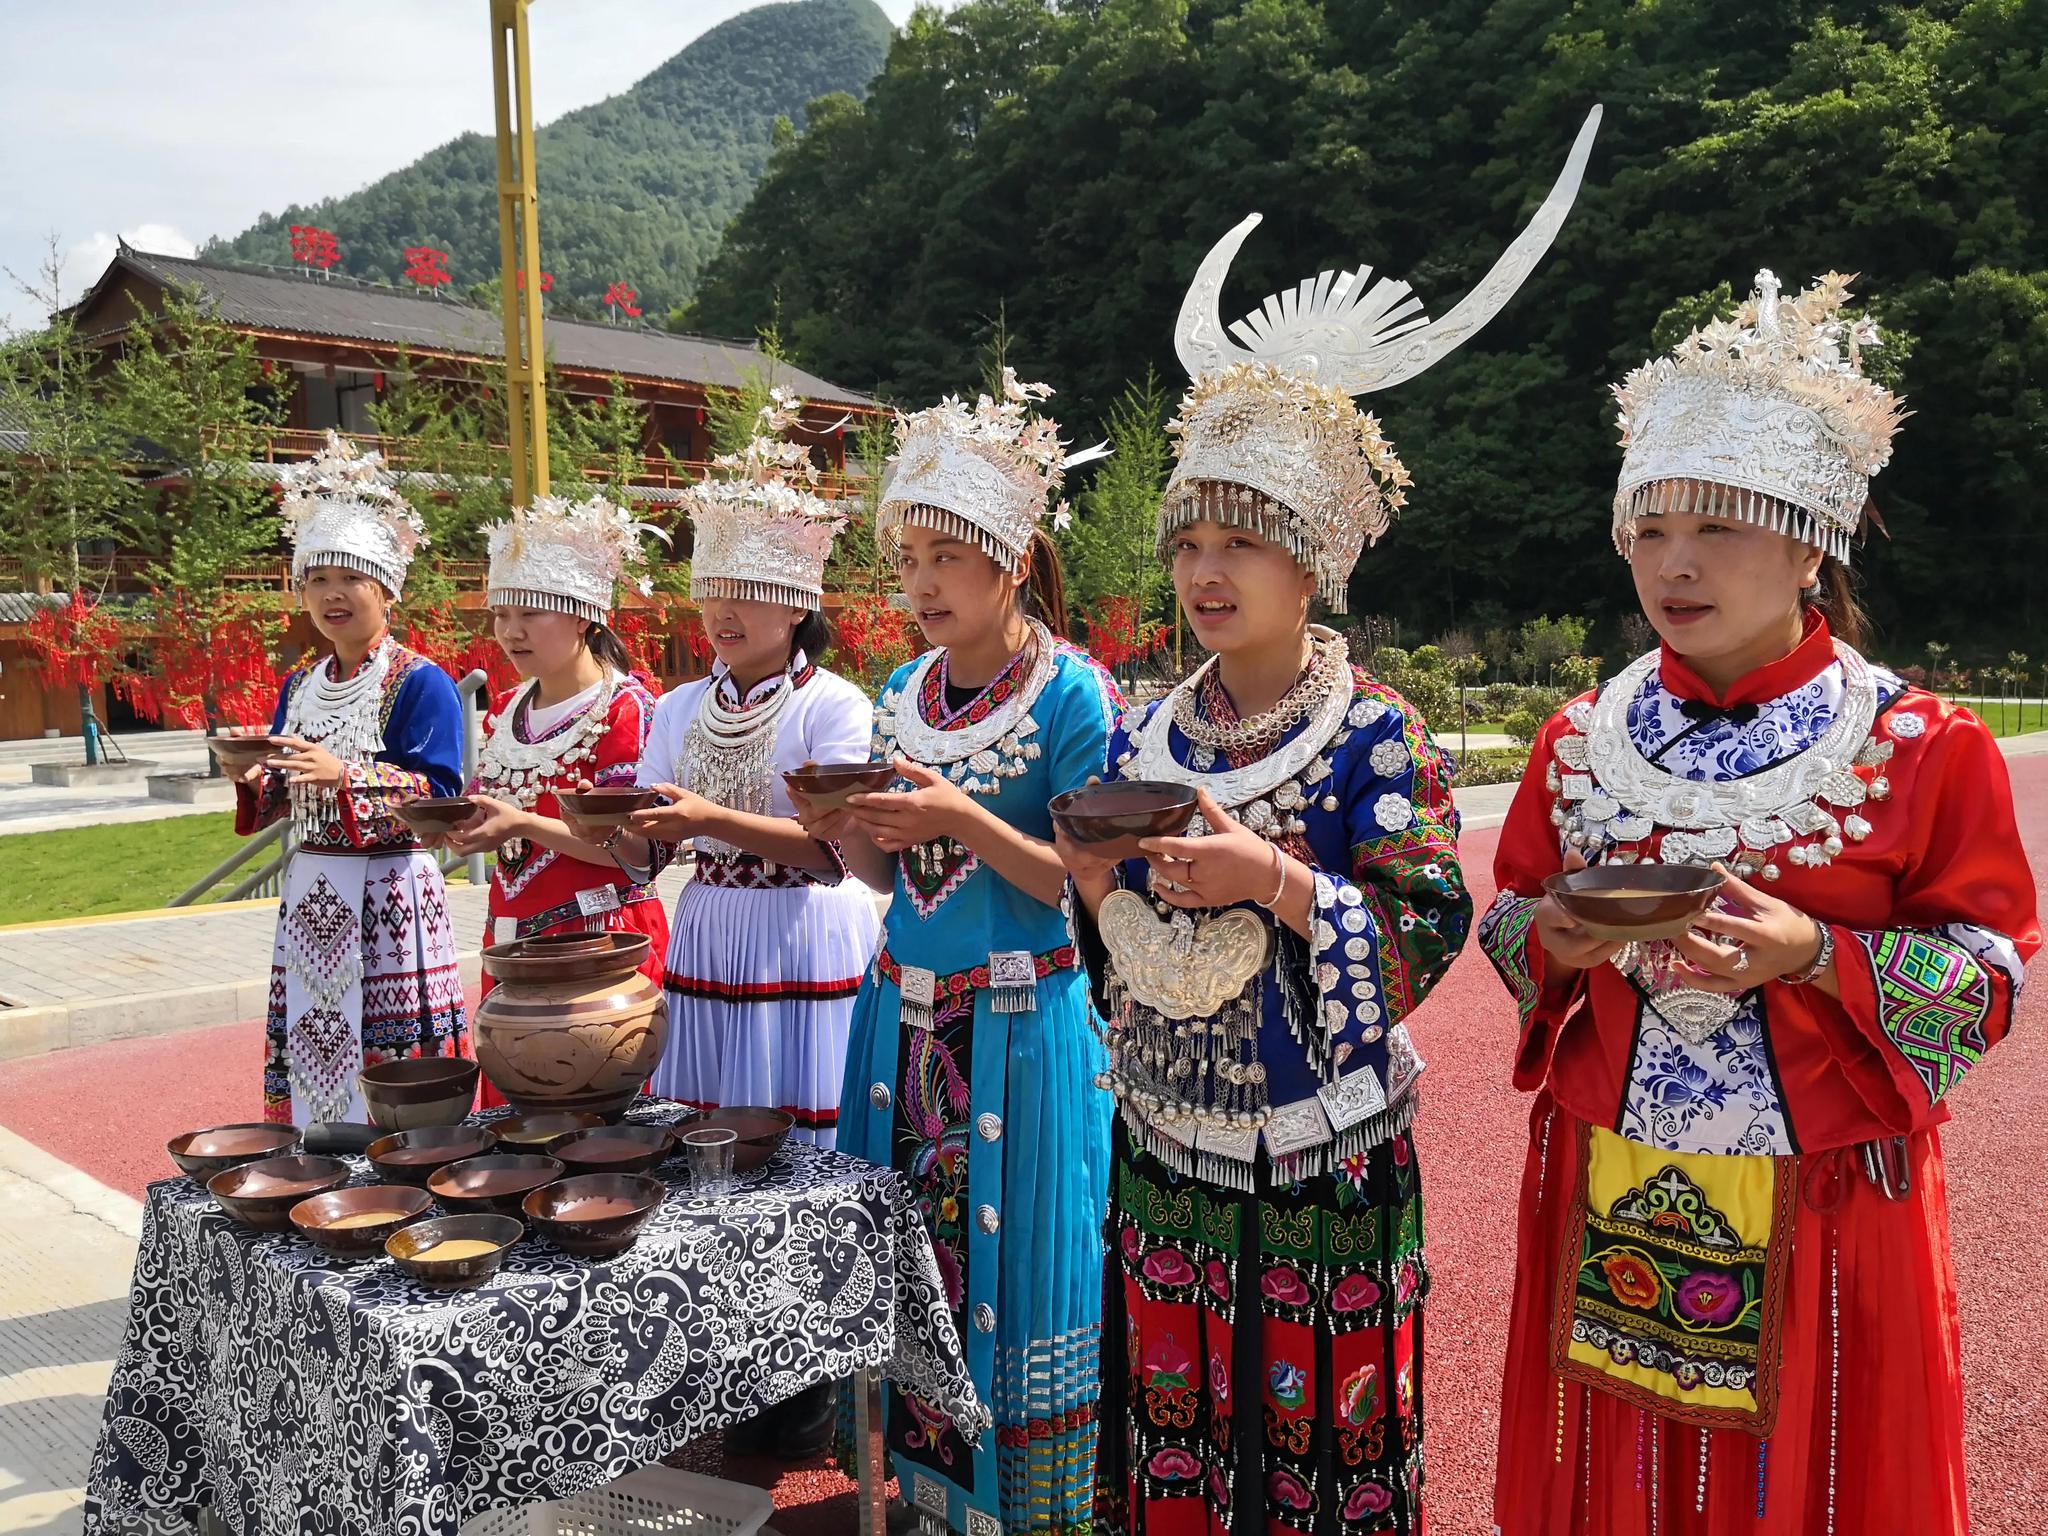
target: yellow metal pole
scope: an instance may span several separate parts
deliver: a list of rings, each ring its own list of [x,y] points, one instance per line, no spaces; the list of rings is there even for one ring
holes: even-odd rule
[[[529,0],[491,0],[502,292],[511,477],[514,505],[526,505],[549,489],[547,427],[544,390],[539,250],[526,8]]]

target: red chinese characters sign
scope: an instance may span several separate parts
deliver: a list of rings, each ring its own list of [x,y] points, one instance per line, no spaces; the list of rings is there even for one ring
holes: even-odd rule
[[[417,286],[433,288],[449,284],[453,280],[448,270],[449,252],[429,246],[406,247],[404,253],[406,262],[405,279]]]
[[[614,281],[608,287],[601,301],[609,308],[621,311],[630,318],[639,318],[643,311],[637,305],[637,291],[620,281]]]
[[[336,235],[331,231],[310,225],[291,225],[289,229],[291,257],[295,263],[325,271],[336,265],[340,260]]]
[[[554,275],[547,271],[542,271],[539,276],[539,289],[543,294],[551,292],[554,285]],[[517,273],[517,288],[522,292],[526,286],[526,273],[522,267]]]

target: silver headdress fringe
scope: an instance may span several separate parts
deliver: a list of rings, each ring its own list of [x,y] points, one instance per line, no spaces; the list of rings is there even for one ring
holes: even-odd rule
[[[1863,353],[1883,339],[1873,321],[1844,317],[1850,278],[1828,272],[1799,294],[1784,297],[1774,273],[1759,270],[1753,291],[1731,317],[1718,318],[1685,338],[1669,354],[1636,367],[1615,390],[1624,453],[1614,504],[1613,536],[1618,550],[1628,553],[1636,518],[1676,512],[1710,512],[1785,533],[1846,563],[1869,498],[1870,479],[1888,463],[1893,438],[1905,414],[1901,399],[1863,373]]]

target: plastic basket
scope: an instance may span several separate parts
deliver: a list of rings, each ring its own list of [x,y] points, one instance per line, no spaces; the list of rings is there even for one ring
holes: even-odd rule
[[[652,1533],[689,1532],[693,1536],[760,1536],[774,1506],[768,1493],[754,1487],[655,1465],[565,1499],[491,1510],[465,1523],[460,1536],[648,1536]]]

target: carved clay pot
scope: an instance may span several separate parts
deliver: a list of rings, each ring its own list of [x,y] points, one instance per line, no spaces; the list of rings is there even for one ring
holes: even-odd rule
[[[662,990],[639,970],[650,942],[646,934],[604,933],[545,937],[486,947],[481,963],[495,983],[474,1016],[475,1057],[488,1080],[520,1111],[587,1111],[614,1118],[630,1104],[663,1057],[670,1023]]]

